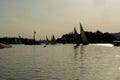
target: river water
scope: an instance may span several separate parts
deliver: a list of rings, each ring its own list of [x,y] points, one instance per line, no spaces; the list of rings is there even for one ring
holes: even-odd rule
[[[66,45],[60,44],[56,44],[58,45],[47,45],[47,47],[42,47],[45,45],[33,45],[29,46],[27,45],[13,45],[13,47],[11,48],[0,49],[0,80],[120,80],[120,47],[115,47],[107,45],[108,46],[100,45],[94,45],[80,46],[76,48],[73,47],[73,44],[64,44]]]

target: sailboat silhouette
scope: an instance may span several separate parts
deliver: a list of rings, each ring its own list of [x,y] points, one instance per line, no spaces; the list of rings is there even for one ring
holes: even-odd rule
[[[51,44],[55,45],[56,43],[55,37],[56,36],[52,35],[51,40]]]
[[[84,45],[88,45],[89,43],[89,42],[85,34],[85,32],[81,24],[80,23],[80,27],[81,39],[81,43]]]
[[[82,46],[83,45],[88,45],[89,43],[89,42],[85,34],[85,32],[81,24],[80,25],[80,37],[79,39],[78,34],[75,27],[74,30],[74,43],[77,45],[74,46],[75,48],[79,46],[81,41]]]
[[[74,26],[74,39],[73,43],[76,44],[74,47],[80,46],[78,45],[80,44],[78,34],[76,28]]]

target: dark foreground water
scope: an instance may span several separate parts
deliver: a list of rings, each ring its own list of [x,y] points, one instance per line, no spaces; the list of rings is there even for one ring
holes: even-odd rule
[[[65,45],[59,44],[57,45],[48,45],[47,47],[43,47],[43,45],[32,46],[22,45],[13,45],[13,47],[12,48],[0,49],[0,80],[120,80],[120,47],[116,47],[99,45],[95,45],[79,46],[78,48],[74,48],[72,44],[67,44]]]

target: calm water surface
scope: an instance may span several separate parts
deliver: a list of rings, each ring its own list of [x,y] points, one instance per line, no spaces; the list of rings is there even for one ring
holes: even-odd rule
[[[43,45],[32,46],[22,45],[13,45],[13,47],[12,48],[4,49],[0,49],[0,80],[120,80],[120,47],[115,47],[99,45],[95,45],[79,46],[78,48],[74,48],[72,44],[67,44],[65,45],[59,44],[55,45],[48,45],[47,47],[43,47]]]

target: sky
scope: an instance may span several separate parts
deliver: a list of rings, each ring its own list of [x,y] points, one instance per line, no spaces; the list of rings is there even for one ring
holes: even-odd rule
[[[29,38],[33,38],[33,32],[36,31],[36,38],[39,39],[45,39],[47,35],[49,39],[53,34],[57,37],[57,38],[62,36],[62,35],[73,31],[73,29],[75,26],[79,34],[79,24],[81,23],[86,31],[90,31],[94,32],[98,30],[99,30],[102,32],[109,32],[111,33],[116,32],[120,32],[120,8],[120,0],[0,0],[0,37],[17,37],[19,36]]]

